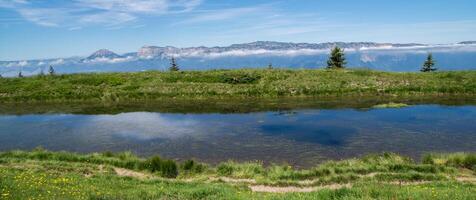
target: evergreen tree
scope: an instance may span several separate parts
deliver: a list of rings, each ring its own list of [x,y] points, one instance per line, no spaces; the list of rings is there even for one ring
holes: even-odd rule
[[[49,75],[55,75],[55,71],[53,67],[52,66],[51,64],[49,67],[48,73],[49,71]]]
[[[273,69],[272,63],[271,62],[268,66],[268,69]]]
[[[21,78],[23,77],[22,72],[23,71],[19,71],[18,77]]]
[[[0,73],[0,79],[3,78],[3,77]]]
[[[170,62],[171,66],[169,67],[169,71],[178,71],[180,70],[178,64],[176,62],[175,58],[173,57],[172,56],[171,63]]]
[[[429,54],[428,54],[427,58],[422,67],[420,71],[423,72],[427,72],[436,71],[437,69],[438,68],[434,68],[435,62],[433,59],[433,57],[431,53]]]
[[[340,69],[345,68],[346,62],[344,53],[343,49],[339,48],[340,47],[336,47],[332,49],[331,54],[327,62],[327,68],[330,69]]]

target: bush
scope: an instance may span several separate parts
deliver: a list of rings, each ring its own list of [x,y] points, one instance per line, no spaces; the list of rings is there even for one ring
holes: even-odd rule
[[[158,173],[162,176],[168,178],[174,178],[178,176],[178,170],[177,165],[175,161],[169,160],[162,160],[159,156],[155,156],[151,158],[150,158],[143,164],[141,168],[148,169],[149,171]]]
[[[218,174],[224,176],[228,176],[232,174],[233,172],[233,167],[229,165],[223,163],[219,165],[217,169]]]
[[[225,75],[227,74],[221,76],[221,81],[222,83],[237,84],[247,84],[254,83],[260,79],[262,77],[253,75],[247,74],[227,75]]]
[[[202,173],[204,171],[205,167],[203,164],[198,163],[193,160],[186,160],[181,166],[181,168],[185,171],[192,173]]]
[[[188,170],[188,171],[192,170],[195,165],[195,162],[192,160],[189,160],[185,161],[182,165],[182,169],[184,170]]]
[[[114,157],[114,153],[110,151],[106,151],[102,153],[102,156],[107,157]]]
[[[155,156],[153,157],[148,159],[145,163],[146,163],[144,167],[152,172],[159,172],[161,169],[162,161],[160,157],[159,156]]]
[[[175,162],[176,161],[168,160],[164,160],[166,161],[162,161],[161,166],[161,174],[163,177],[170,178],[175,178],[178,176],[178,172],[177,165]]]
[[[427,154],[423,156],[422,161],[423,164],[435,164],[433,159],[433,155],[431,154]]]
[[[470,169],[476,170],[476,154],[470,154],[466,156],[462,164],[463,164],[463,167]]]

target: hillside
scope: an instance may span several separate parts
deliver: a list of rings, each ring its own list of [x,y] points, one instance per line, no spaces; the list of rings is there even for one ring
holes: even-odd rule
[[[149,100],[169,98],[183,99],[192,98],[265,97],[283,97],[296,96],[300,97],[357,96],[459,96],[476,95],[476,71],[441,72],[431,73],[398,73],[361,70],[263,70],[246,69],[242,70],[187,71],[183,72],[162,72],[154,71],[134,73],[117,73],[79,74],[48,76],[39,76],[24,78],[0,78],[0,101],[110,101]]]

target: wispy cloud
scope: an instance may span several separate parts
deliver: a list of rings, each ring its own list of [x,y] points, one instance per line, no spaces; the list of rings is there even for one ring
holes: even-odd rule
[[[192,16],[188,19],[182,21],[176,24],[185,24],[200,23],[216,21],[221,21],[249,15],[252,14],[262,13],[264,12],[268,12],[272,9],[269,6],[265,5],[258,5],[260,6],[250,7],[244,7],[234,8],[215,10],[211,10],[199,11],[198,14]]]
[[[21,8],[17,10],[20,15],[25,19],[29,21],[37,24],[43,26],[48,26],[52,27],[54,26],[58,26],[60,22],[65,18],[63,18],[66,14],[68,14],[63,11],[55,9],[37,8],[32,9],[30,8]]]
[[[107,27],[117,27],[121,24],[130,23],[136,21],[143,16],[172,14],[190,12],[196,7],[201,4],[202,0],[73,0],[67,3],[55,4],[50,4],[43,2],[28,0],[0,0],[0,7],[13,10],[17,12],[26,20],[41,26],[46,26],[50,27],[61,26],[67,27],[69,30],[92,25],[103,25]]]

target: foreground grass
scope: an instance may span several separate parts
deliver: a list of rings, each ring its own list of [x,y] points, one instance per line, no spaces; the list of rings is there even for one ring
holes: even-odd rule
[[[242,69],[236,70],[190,71],[180,72],[159,72],[155,71],[132,73],[71,74],[66,75],[19,78],[0,78],[0,101],[114,101],[137,100],[151,100],[167,98],[203,98],[216,97],[220,98],[235,97],[270,97],[293,96],[304,96],[379,95],[401,96],[420,95],[476,95],[476,71],[461,71],[426,73],[401,73],[364,70],[312,70],[308,69],[292,70],[276,69],[272,70],[258,69]]]
[[[30,152],[17,151],[0,153],[0,194],[2,199],[476,199],[475,179],[476,163],[476,154],[433,154],[425,156],[422,163],[417,163],[408,158],[388,153],[341,161],[331,161],[313,168],[304,170],[296,170],[289,166],[264,166],[259,163],[244,163],[226,162],[215,167],[189,161],[178,164],[177,178],[163,178],[163,173],[151,170],[150,165],[142,165],[150,162],[153,158],[145,160],[128,153],[113,154],[109,153],[81,155],[72,153],[39,150]],[[318,188],[308,192],[271,193],[274,190],[289,189],[291,185],[294,188]],[[259,192],[253,191],[254,186],[268,187],[271,191]],[[121,175],[118,169],[128,172]]]

